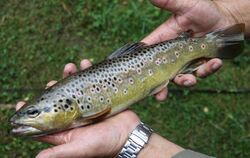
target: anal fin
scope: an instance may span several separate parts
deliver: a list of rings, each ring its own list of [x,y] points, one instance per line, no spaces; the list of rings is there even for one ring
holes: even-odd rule
[[[186,64],[188,65],[184,67],[178,74],[192,74],[196,72],[203,64],[207,62],[208,59],[202,58],[204,59],[199,59],[192,62],[188,64]]]

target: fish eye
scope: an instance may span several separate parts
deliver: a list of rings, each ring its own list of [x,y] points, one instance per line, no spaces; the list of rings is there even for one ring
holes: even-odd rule
[[[31,108],[27,110],[27,113],[29,117],[33,118],[37,117],[40,113],[38,109]]]

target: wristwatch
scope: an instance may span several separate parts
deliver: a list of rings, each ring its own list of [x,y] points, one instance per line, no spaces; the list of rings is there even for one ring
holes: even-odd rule
[[[138,154],[148,142],[148,141],[150,137],[153,132],[153,130],[149,127],[141,122],[132,132],[129,137],[123,148],[120,152],[117,158],[136,158]]]

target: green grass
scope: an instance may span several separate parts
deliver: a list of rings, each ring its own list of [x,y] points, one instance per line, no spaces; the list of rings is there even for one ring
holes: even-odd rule
[[[27,91],[3,91],[3,89],[26,88],[42,88],[50,79],[60,80],[64,65],[69,62],[79,63],[82,58],[89,58],[95,63],[104,59],[107,55],[127,42],[138,41],[167,19],[169,14],[154,7],[146,0],[135,1],[115,0],[111,2],[94,0],[90,1],[79,0],[75,1],[38,1],[2,0],[0,4],[0,87],[0,103],[14,103],[25,98],[31,99],[35,93]],[[167,102],[157,102],[151,96],[132,107],[139,115],[143,121],[153,127],[155,131],[181,146],[219,157],[232,157],[243,158],[250,157],[250,104],[249,100],[250,94],[232,95],[197,93],[193,93],[186,90],[185,93],[170,93]],[[200,80],[195,88],[224,89],[234,90],[240,88],[250,88],[249,80],[250,76],[250,45],[247,45],[245,52],[236,59],[225,63],[223,68],[217,74],[205,79]],[[12,137],[9,133],[10,127],[7,121],[14,111],[1,106],[0,111],[0,157],[34,157],[37,153],[49,145],[28,139]],[[172,83],[169,87],[175,87]]]

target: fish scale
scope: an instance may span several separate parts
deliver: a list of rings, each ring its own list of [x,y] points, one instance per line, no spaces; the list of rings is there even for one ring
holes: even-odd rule
[[[134,103],[148,96],[159,92],[171,80],[178,74],[190,68],[195,63],[197,63],[197,59],[218,57],[221,58],[232,58],[242,51],[244,27],[242,23],[228,28],[210,33],[203,37],[197,38],[189,38],[185,36],[181,36],[175,39],[152,45],[148,45],[141,43],[128,44],[111,54],[106,60],[87,69],[74,74],[60,81],[56,84],[48,89],[37,99],[27,104],[19,110],[16,113],[11,119],[12,123],[19,127],[13,129],[13,133],[19,135],[26,135],[35,136],[48,134],[93,123],[97,120],[113,115],[127,108]],[[237,53],[233,52],[232,50],[237,51]]]

